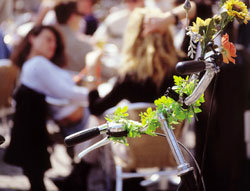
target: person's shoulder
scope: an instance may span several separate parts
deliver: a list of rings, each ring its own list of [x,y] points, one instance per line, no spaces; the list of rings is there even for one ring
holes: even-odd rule
[[[32,68],[32,67],[37,69],[41,69],[51,67],[52,67],[56,64],[54,64],[49,60],[45,57],[41,56],[35,56],[25,62],[24,66],[27,67]]]
[[[43,56],[35,56],[33,57],[26,62],[37,63],[41,63],[42,62],[46,63],[50,63],[52,62],[45,57]]]
[[[68,40],[66,39],[70,39],[75,36],[75,32],[68,26],[64,24],[57,24],[56,27],[64,38],[64,39]]]

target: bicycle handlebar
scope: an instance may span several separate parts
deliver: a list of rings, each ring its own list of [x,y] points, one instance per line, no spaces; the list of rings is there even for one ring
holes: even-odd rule
[[[191,95],[186,98],[185,99],[184,101],[185,105],[190,105],[197,101],[200,97],[205,91],[209,85],[212,80],[214,76],[219,70],[218,68],[213,68],[215,69],[210,69],[206,70],[206,71],[202,78],[199,82],[195,89],[193,91]]]
[[[178,62],[176,66],[176,71],[180,74],[184,74],[182,75],[197,73],[204,71],[206,68],[206,62],[202,61],[198,61],[191,60],[187,61]]]
[[[82,142],[84,142],[99,135],[100,135],[100,131],[98,127],[94,127],[94,128],[83,130],[73,134],[66,137],[64,141],[67,146],[73,146]]]
[[[126,136],[127,132],[124,130],[123,125],[124,124],[116,123],[105,123],[105,124],[92,128],[80,131],[71,135],[67,136],[64,140],[65,144],[68,146],[73,146],[82,142],[88,141],[89,140],[101,134],[102,134],[106,133],[107,135],[116,136]]]

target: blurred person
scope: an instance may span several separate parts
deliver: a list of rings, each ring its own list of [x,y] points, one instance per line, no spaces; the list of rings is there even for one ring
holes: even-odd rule
[[[144,22],[144,26],[143,34],[144,36],[151,33],[164,33],[166,26],[170,25],[175,26],[176,26],[181,22],[179,21],[184,21],[184,20],[186,16],[186,11],[183,6],[184,6],[184,4],[185,0],[175,0],[174,4],[174,8],[165,12],[163,16],[155,16],[149,15],[145,18]],[[188,25],[194,21],[195,21],[196,17],[200,17],[200,18],[205,20],[207,18],[212,16],[212,6],[213,2],[216,2],[216,0],[194,0],[190,1],[191,4],[191,8],[188,12],[188,23],[184,22],[181,23],[184,23],[183,28],[187,27],[186,24],[188,24]],[[185,52],[188,52],[188,48],[189,42],[190,41],[189,36],[185,35],[183,39],[180,43],[180,49]]]
[[[82,18],[80,24],[79,32],[81,32],[84,34],[88,35],[92,35],[96,30],[98,26],[99,21],[98,20],[94,14],[94,6],[97,1],[98,0],[57,0],[53,2],[47,1],[49,0],[44,0],[40,7],[39,13],[36,19],[36,24],[40,24],[42,23],[46,25],[51,24],[56,24],[57,22],[56,18],[56,14],[53,8],[59,4],[66,4],[70,2],[76,2],[77,11]]]
[[[21,69],[20,80],[20,85],[17,90],[14,97],[16,101],[16,108],[13,121],[14,123],[11,133],[11,140],[9,146],[7,147],[4,159],[7,163],[14,165],[19,166],[23,169],[23,173],[27,176],[31,186],[30,191],[45,191],[46,189],[43,180],[45,172],[51,167],[50,158],[50,153],[47,149],[52,145],[46,128],[46,124],[48,113],[48,106],[45,100],[45,96],[50,96],[59,99],[66,99],[72,102],[87,102],[88,89],[76,86],[70,74],[61,68],[67,64],[67,61],[64,52],[64,45],[59,32],[54,27],[50,26],[39,25],[34,27],[25,37],[14,51],[11,57],[12,61]]]
[[[60,3],[54,8],[58,25],[57,25],[64,38],[65,42],[65,48],[66,54],[68,58],[68,64],[65,68],[72,71],[79,72],[85,67],[85,58],[88,52],[92,51],[92,45],[91,45],[88,37],[86,36],[80,37],[80,23],[82,19],[82,14],[78,11],[76,2],[71,1],[64,3]]]
[[[78,0],[77,3],[78,11],[83,14],[83,17],[85,22],[83,22],[82,31],[87,35],[93,35],[97,28],[98,28],[98,24],[99,22],[94,13],[94,5],[96,4],[97,0]]]
[[[98,91],[94,90],[89,93],[89,108],[92,114],[99,115],[109,108],[114,106],[123,99],[127,99],[131,102],[152,102],[164,94],[168,86],[173,85],[172,76],[174,71],[175,65],[183,55],[175,49],[170,31],[166,29],[163,35],[157,34],[151,34],[144,37],[141,36],[143,21],[144,17],[152,11],[147,9],[137,8],[130,15],[125,34],[124,43],[122,54],[121,73],[111,92],[104,97],[100,97]],[[154,14],[162,14],[158,10]]]
[[[98,43],[99,41],[101,42],[115,44],[120,51],[122,49],[123,39],[123,35],[126,29],[127,24],[130,13],[137,7],[144,7],[144,0],[124,0],[123,2],[124,7],[110,13],[105,19],[99,26],[93,36],[95,41]]]
[[[144,36],[151,33],[158,33],[162,34],[163,33],[168,29],[169,25],[174,25],[178,24],[179,20],[184,19],[186,16],[186,12],[184,8],[183,9],[183,4],[182,4],[178,6],[169,11],[165,12],[162,16],[153,16],[149,14],[144,20],[144,23],[143,28],[144,26],[143,34]],[[191,3],[191,8],[189,11],[189,19],[195,18],[197,9],[196,6],[196,5],[192,0]]]
[[[40,4],[39,9],[37,14],[34,18],[34,21],[36,25],[41,25],[39,24],[48,25],[55,25],[57,23],[56,18],[55,12],[54,9],[55,6],[61,3],[66,3],[75,0],[52,0],[54,1],[48,0],[42,0]]]

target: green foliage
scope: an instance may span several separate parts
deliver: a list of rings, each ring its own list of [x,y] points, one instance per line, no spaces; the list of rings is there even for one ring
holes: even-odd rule
[[[163,96],[154,102],[156,108],[154,111],[151,107],[147,108],[146,112],[142,112],[140,115],[141,119],[140,123],[132,120],[128,120],[127,105],[123,108],[119,107],[113,116],[107,116],[105,119],[109,122],[124,123],[124,128],[128,133],[128,137],[134,138],[135,137],[140,137],[142,133],[144,133],[152,136],[156,136],[155,130],[161,126],[161,124],[158,118],[159,114],[163,114],[165,116],[170,128],[174,128],[173,125],[178,124],[182,122],[186,119],[190,122],[196,113],[202,112],[200,108],[199,108],[204,101],[204,96],[202,95],[195,103],[191,105],[186,109],[182,109],[182,103],[176,101],[169,97]],[[192,93],[198,81],[189,80],[189,75],[185,79],[179,76],[173,76],[175,84],[176,85],[171,88],[175,91],[180,95],[181,98],[184,94],[188,96]],[[109,139],[115,142],[123,143],[127,145],[126,137],[117,138],[115,137],[110,137]]]
[[[146,112],[144,112],[140,114],[141,120],[142,125],[146,127],[147,127],[145,132],[146,134],[154,136],[155,134],[155,130],[161,125],[159,121],[158,120],[157,116],[156,111],[153,111],[151,107],[149,107]]]
[[[187,119],[190,123],[193,116],[194,118],[195,113],[198,113],[202,111],[199,107],[204,101],[204,96],[202,95],[194,104],[190,105],[187,109],[183,109],[182,107],[182,103],[174,101],[172,98],[163,96],[155,101],[156,109],[157,113],[163,113],[167,118],[168,124],[169,124],[172,129],[173,125],[181,123],[182,121],[186,119]],[[172,89],[179,93],[180,97],[183,97],[185,93],[185,95],[190,96],[193,91],[197,82],[198,81],[189,81],[189,76],[187,76],[186,79],[181,78],[183,77],[174,76],[175,86],[172,87]]]
[[[127,106],[126,106],[122,108],[120,107],[118,107],[114,115],[110,116],[106,116],[105,119],[109,122],[121,123],[125,125],[123,127],[128,133],[127,137],[131,137],[132,138],[136,137],[140,137],[142,132],[142,128],[143,128],[142,124],[135,121],[129,120],[128,119]],[[123,137],[109,137],[109,139],[115,142],[117,142],[122,143],[127,145],[126,137],[125,136]]]
[[[115,114],[113,118],[112,119],[108,117],[105,117],[105,119],[109,122],[113,122],[111,121],[117,122],[121,120],[122,119],[127,119],[128,115],[127,110],[128,109],[126,105],[124,108],[118,107],[118,108],[115,112]]]

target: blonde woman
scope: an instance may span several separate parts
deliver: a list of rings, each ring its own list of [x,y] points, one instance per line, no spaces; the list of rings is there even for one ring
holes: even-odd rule
[[[143,20],[145,15],[152,12],[152,10],[148,10],[144,8],[138,8],[134,10],[129,19],[124,39],[124,44],[122,54],[122,65],[120,77],[109,94],[102,98],[99,95],[97,90],[94,90],[89,93],[89,107],[92,114],[99,115],[109,108],[114,106],[123,99],[127,99],[131,102],[152,102],[157,98],[163,95],[168,86],[172,86],[172,75],[174,71],[175,65],[178,61],[181,55],[174,46],[172,37],[168,29],[164,34],[150,34],[143,37],[141,34],[143,30]],[[159,14],[158,10],[152,13]]]

